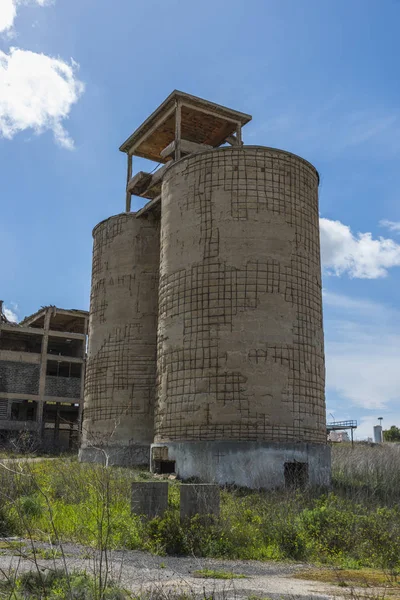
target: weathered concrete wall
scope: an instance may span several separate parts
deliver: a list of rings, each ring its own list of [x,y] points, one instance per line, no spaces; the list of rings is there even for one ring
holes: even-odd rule
[[[325,444],[285,443],[205,441],[201,442],[168,442],[168,459],[176,461],[176,474],[181,480],[186,480],[196,477],[202,481],[216,483],[221,485],[230,484],[256,489],[260,488],[271,489],[285,486],[285,463],[305,463],[308,468],[308,484],[312,486],[329,486],[331,481],[331,448]],[[163,444],[155,444],[153,448]]]
[[[79,399],[81,394],[81,379],[76,377],[66,377],[46,376],[45,393],[46,396],[61,397],[75,399]]]
[[[23,394],[39,394],[40,365],[21,362],[4,361],[0,361],[0,392]]]
[[[279,150],[260,147],[244,147],[240,149],[224,148],[190,156],[171,166],[164,177],[162,199],[160,286],[159,300],[158,395],[155,419],[155,442],[213,440],[325,443],[324,358],[318,213],[318,174],[311,164],[296,156]]]
[[[104,459],[104,454],[95,449],[101,447],[106,449],[112,464],[149,463],[149,446],[153,440],[154,428],[154,410],[156,371],[156,346],[158,299],[159,253],[159,222],[149,218],[136,219],[135,213],[123,213],[100,223],[93,231],[94,242],[91,300],[89,328],[89,345],[86,372],[82,437],[81,460],[95,461]]]

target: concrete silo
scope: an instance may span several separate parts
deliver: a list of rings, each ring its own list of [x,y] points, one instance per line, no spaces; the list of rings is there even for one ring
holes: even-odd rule
[[[184,158],[172,166],[164,176],[162,200],[160,285],[158,336],[158,394],[155,417],[154,467],[167,461],[182,478],[197,477],[206,480],[257,487],[307,480],[316,484],[328,483],[330,459],[326,441],[324,382],[325,375],[322,315],[321,278],[318,215],[318,174],[311,164],[292,154],[269,148],[244,146],[211,150]]]
[[[330,454],[326,441],[324,356],[318,208],[318,173],[310,163],[291,153],[266,147],[242,145],[242,127],[251,120],[250,116],[175,90],[120,148],[128,157],[128,178],[125,217],[127,223],[152,223],[154,233],[160,220],[160,249],[151,257],[152,281],[159,265],[157,356],[157,388],[154,413],[154,436],[151,452],[151,469],[158,472],[176,472],[181,479],[196,477],[205,481],[266,488],[295,483],[328,484],[330,479]],[[98,348],[109,333],[108,327],[126,327],[128,318],[134,318],[127,308],[112,325],[107,314],[96,344]],[[132,177],[132,159],[136,156],[165,164],[153,173],[140,172]],[[97,374],[90,380],[90,349],[85,410],[91,409],[92,416],[86,414],[85,423],[96,415],[97,408],[90,399],[98,383]],[[120,431],[120,443],[138,440],[137,424],[134,419]],[[134,342],[133,357],[148,334],[154,344],[155,313],[149,325]],[[130,211],[132,195],[150,200],[132,217]],[[114,390],[100,403],[107,411],[116,404]],[[127,263],[144,273],[141,262],[132,254],[125,256]],[[107,269],[111,276],[118,261],[110,247]]]
[[[159,262],[159,221],[151,216],[139,220],[134,213],[124,213],[112,217],[98,224],[93,231],[94,238],[88,355],[87,361],[80,460],[91,462],[105,462],[118,465],[148,464],[150,446],[153,436],[156,366],[156,340]]]

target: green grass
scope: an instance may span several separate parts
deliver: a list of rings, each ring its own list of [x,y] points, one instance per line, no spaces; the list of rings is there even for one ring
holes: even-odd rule
[[[165,516],[148,522],[130,514],[131,483],[136,480],[153,479],[147,472],[80,463],[73,458],[22,464],[15,470],[0,468],[0,536],[16,535],[57,544],[61,541],[71,541],[87,547],[87,551],[122,548],[147,550],[158,555],[184,555],[232,559],[277,560],[303,561],[349,569],[380,569],[393,574],[400,570],[400,448],[385,446],[377,448],[361,445],[354,447],[336,445],[333,449],[333,490],[278,491],[264,492],[228,488],[221,491],[221,517],[212,521],[205,521],[195,517],[189,524],[181,525],[179,513],[179,482],[170,482],[169,509]],[[10,542],[0,542],[0,548],[8,549]]]
[[[240,574],[236,574],[232,572],[206,569],[201,570],[197,570],[192,573],[194,577],[210,579],[222,579],[226,580],[239,579],[243,579],[247,576]]]
[[[99,590],[97,581],[85,572],[74,572],[66,576],[64,572],[55,570],[40,572],[35,570],[22,573],[16,580],[0,581],[0,598],[16,600],[41,600],[45,598],[53,600],[65,600],[65,598],[73,598],[77,600],[98,600],[101,596],[101,600],[126,600],[133,597],[127,592],[112,583],[105,585],[103,589]]]

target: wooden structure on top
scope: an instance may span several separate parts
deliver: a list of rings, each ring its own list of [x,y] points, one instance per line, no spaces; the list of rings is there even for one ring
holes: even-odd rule
[[[150,205],[154,206],[160,195],[162,178],[164,172],[170,162],[181,158],[186,155],[218,147],[226,143],[233,145],[242,145],[242,127],[251,120],[251,116],[182,92],[175,90],[125,142],[121,145],[120,150],[128,155],[126,212],[130,211],[132,194],[151,199]],[[132,156],[149,159],[165,165],[152,175],[144,172],[140,172],[132,178]]]

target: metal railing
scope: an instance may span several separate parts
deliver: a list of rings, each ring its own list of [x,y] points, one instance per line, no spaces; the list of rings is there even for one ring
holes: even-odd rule
[[[355,420],[348,420],[346,421],[334,421],[330,423],[327,423],[327,430],[330,431],[348,429],[356,429],[357,427],[357,421]]]

